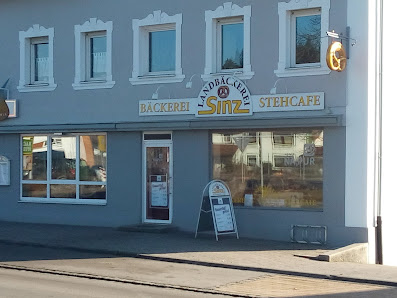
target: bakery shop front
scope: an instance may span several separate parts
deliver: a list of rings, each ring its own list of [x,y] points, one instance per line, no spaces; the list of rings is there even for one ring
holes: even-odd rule
[[[207,129],[210,146],[210,174],[207,179],[218,179],[224,181],[230,187],[234,207],[258,209],[314,210],[320,212],[323,208],[323,147],[324,129],[320,126],[305,127],[301,122],[298,127],[286,127],[286,123],[276,126],[282,118],[257,120],[267,113],[281,112],[320,111],[324,110],[324,92],[289,94],[252,95],[244,82],[233,76],[224,75],[212,79],[203,86],[197,98],[154,100],[140,100],[139,105],[139,117],[158,116],[194,115],[199,123],[210,121],[216,123],[216,128]],[[166,192],[176,186],[172,184],[172,146],[171,133],[167,140],[153,140],[153,134],[144,134],[149,140],[144,140],[145,203],[147,211],[145,215],[147,221],[165,220],[171,222],[169,214],[172,203],[172,194]],[[208,154],[201,155],[199,151],[190,158],[202,158]],[[167,166],[154,166],[153,163],[163,163]],[[265,124],[261,127],[254,127],[261,122]],[[162,139],[167,138],[162,134],[156,134]],[[158,217],[154,216],[155,211],[161,213]],[[276,122],[266,127],[272,120]],[[162,212],[167,209],[165,217]],[[158,172],[154,171],[158,167]]]

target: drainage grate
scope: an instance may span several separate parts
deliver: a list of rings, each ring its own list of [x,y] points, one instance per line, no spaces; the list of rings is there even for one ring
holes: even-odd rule
[[[326,244],[327,238],[327,230],[326,226],[321,226],[299,225],[292,225],[291,228],[291,241],[294,242],[300,243],[321,244]]]

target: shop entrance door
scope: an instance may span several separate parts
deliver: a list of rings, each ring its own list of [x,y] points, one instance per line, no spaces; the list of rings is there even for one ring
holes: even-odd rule
[[[173,185],[172,180],[173,173],[172,168],[172,140],[144,140],[144,150],[143,167],[144,171],[143,222],[150,223],[171,223],[172,217],[172,207],[173,203],[172,196]]]

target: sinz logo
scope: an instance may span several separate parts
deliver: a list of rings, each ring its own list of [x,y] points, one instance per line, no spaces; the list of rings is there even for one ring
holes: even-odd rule
[[[200,117],[223,116],[237,116],[252,115],[252,111],[250,95],[249,91],[245,84],[237,78],[233,76],[225,76],[213,77],[202,89],[199,94],[197,107],[196,116]]]
[[[228,86],[222,86],[218,88],[218,96],[223,99],[228,97],[230,92],[230,90]]]

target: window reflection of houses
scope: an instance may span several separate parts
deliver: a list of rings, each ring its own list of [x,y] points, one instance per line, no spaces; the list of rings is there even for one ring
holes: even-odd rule
[[[103,135],[64,135],[60,136],[56,135],[41,136],[23,136],[24,145],[23,156],[23,197],[56,198],[61,200],[78,199],[96,199],[101,200],[106,199],[106,137]]]
[[[322,208],[322,131],[318,130],[300,132],[280,131],[247,132],[230,134],[213,134],[213,154],[214,177],[228,182],[232,189],[233,201],[238,204],[243,204],[245,193],[254,194],[254,200],[257,205],[273,207],[316,208]]]

